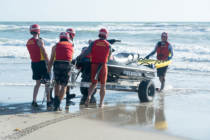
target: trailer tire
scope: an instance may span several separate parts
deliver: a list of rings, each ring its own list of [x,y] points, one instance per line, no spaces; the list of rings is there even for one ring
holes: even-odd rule
[[[84,87],[80,87],[81,94],[86,97],[88,96],[88,90],[89,88]],[[96,88],[92,95],[93,97],[97,91],[97,90]],[[85,82],[82,78],[81,82]]]
[[[149,80],[144,80],[143,82],[142,80],[139,86],[138,93],[139,100],[142,102],[150,102],[154,100],[155,94],[155,85],[153,81]]]

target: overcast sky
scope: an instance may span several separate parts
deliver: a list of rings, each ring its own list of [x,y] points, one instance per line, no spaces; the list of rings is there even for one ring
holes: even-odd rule
[[[129,21],[180,21],[210,21],[210,0],[0,0],[0,21]]]

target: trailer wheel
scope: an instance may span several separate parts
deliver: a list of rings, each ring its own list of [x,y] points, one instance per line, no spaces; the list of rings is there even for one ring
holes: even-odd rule
[[[146,81],[141,81],[141,82],[139,86],[138,92],[138,96],[141,102],[150,102],[154,100],[155,94],[155,85],[153,81],[149,80],[144,80]]]
[[[82,95],[87,97],[88,95],[88,90],[89,88],[84,87],[80,87],[80,90]],[[96,88],[92,95],[93,96],[94,96],[97,90]],[[85,82],[82,78],[81,82]]]

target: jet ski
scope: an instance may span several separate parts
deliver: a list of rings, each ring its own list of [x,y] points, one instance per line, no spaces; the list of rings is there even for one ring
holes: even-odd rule
[[[106,86],[106,90],[127,91],[132,92],[136,92],[138,93],[138,97],[141,102],[152,102],[155,96],[155,85],[152,79],[155,78],[155,72],[153,63],[144,62],[139,64],[139,61],[142,60],[142,59],[139,54],[133,53],[120,53],[113,55],[109,58],[112,58],[107,62],[108,72]],[[72,63],[71,72],[71,77],[69,83],[66,85],[71,87],[71,89],[75,88],[76,87],[80,87],[81,94],[82,94],[84,98],[87,97],[88,93],[88,89],[92,83],[91,82],[91,63],[89,59],[88,58],[84,58],[80,60],[82,61],[76,61],[76,59],[73,59]],[[51,87],[52,89],[55,85],[55,81],[53,81],[48,79],[42,78],[41,83],[48,87],[45,90],[43,101],[44,102],[48,92]],[[95,78],[96,79],[100,80],[98,77],[102,65],[99,65]],[[121,42],[120,40],[110,39],[112,40],[107,40],[110,44],[114,44],[116,42]],[[100,89],[100,82],[96,85],[96,89],[93,94],[93,95],[96,93],[97,89]],[[79,82],[76,81],[81,72],[81,81]],[[112,53],[116,50],[112,49]]]
[[[107,62],[108,72],[107,78],[106,89],[110,90],[127,91],[137,91],[139,94],[139,99],[142,101],[152,101],[154,97],[155,91],[155,86],[151,79],[155,78],[155,72],[154,67],[152,64],[144,65],[139,65],[138,62],[141,59],[139,54],[133,53],[119,53],[115,55],[113,55],[112,59]],[[77,69],[79,69],[82,75],[81,76],[81,84],[80,88],[81,92],[84,96],[88,96],[88,87],[90,86],[91,82],[91,62],[87,59],[83,59],[80,61],[76,62],[76,60],[74,59],[72,63],[76,63]],[[121,42],[120,40],[110,39],[112,40],[107,40],[110,44],[114,44],[116,42]],[[95,78],[96,79],[101,80],[98,77],[100,70],[101,65],[100,64],[97,72]],[[96,88],[100,89],[100,84],[98,84]],[[116,51],[113,48],[112,52]]]
[[[151,79],[155,77],[154,72],[154,70],[151,65],[150,67],[148,66],[138,65],[137,63],[140,57],[140,55],[138,54],[124,53],[120,53],[115,55],[114,56],[114,60],[109,60],[107,64],[108,70],[108,80],[106,81],[112,81],[118,79],[136,80],[140,80]]]

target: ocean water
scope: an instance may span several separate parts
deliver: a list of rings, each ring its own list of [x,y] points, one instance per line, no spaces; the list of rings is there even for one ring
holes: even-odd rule
[[[109,39],[117,39],[123,42],[114,44],[113,47],[116,51],[115,54],[120,52],[139,53],[143,58],[153,50],[157,42],[160,41],[160,36],[162,32],[169,32],[169,42],[173,45],[174,51],[174,55],[172,63],[169,67],[167,75],[168,80],[166,86],[167,89],[181,88],[205,90],[209,90],[210,89],[207,83],[209,83],[210,71],[210,23],[204,22],[205,23],[197,22],[124,22],[0,22],[0,86],[21,86],[34,85],[35,82],[32,79],[32,73],[30,65],[30,59],[26,44],[27,40],[31,38],[31,34],[29,32],[29,26],[35,23],[39,24],[41,28],[41,37],[43,38],[48,55],[50,58],[51,48],[59,41],[59,34],[69,28],[75,29],[76,33],[74,40],[75,45],[74,49],[75,49],[74,57],[78,56],[82,47],[88,46],[88,39],[97,39],[99,28],[107,28],[109,32]],[[158,77],[155,80],[157,86],[159,86]],[[155,54],[152,58],[156,58]]]
[[[181,136],[192,139],[209,139],[209,129],[210,103],[210,98],[209,94],[210,90],[210,32],[210,23],[186,22],[171,22],[169,23],[163,22],[79,22],[36,22],[41,28],[41,36],[45,43],[45,47],[49,57],[51,53],[51,49],[59,40],[59,34],[69,28],[74,28],[76,32],[74,40],[75,48],[74,58],[79,55],[83,47],[88,46],[88,39],[97,40],[99,28],[107,28],[109,32],[109,39],[117,39],[122,41],[111,46],[116,50],[114,54],[122,52],[135,53],[139,53],[143,58],[151,52],[154,48],[156,43],[160,40],[162,32],[169,32],[169,42],[173,45],[174,51],[174,56],[168,70],[166,77],[166,85],[164,93],[157,94],[151,106],[163,115],[168,123],[169,128],[161,132],[174,135]],[[0,22],[0,106],[5,106],[9,104],[31,102],[33,87],[36,83],[32,79],[31,61],[26,46],[26,41],[32,37],[29,31],[29,26],[35,22]],[[129,107],[127,102],[131,102],[130,107],[135,109],[133,103],[139,105],[138,93],[113,91],[107,91],[104,103],[108,105],[113,104],[122,103]],[[143,114],[154,116],[154,114],[150,114],[146,111],[137,109],[137,113],[131,113],[130,108],[124,111],[130,114],[128,118],[114,120],[121,120],[125,125],[127,120],[130,124],[123,126],[130,129],[131,124],[128,120],[132,119],[132,115],[139,114]],[[75,108],[79,107],[79,102],[81,95],[78,87],[70,91],[79,97],[72,100],[76,105],[70,107],[69,111],[75,111]],[[152,125],[145,123],[141,124],[141,119],[138,126],[134,123],[136,129],[142,128],[147,131],[154,131]],[[37,98],[39,105],[43,98],[44,87],[41,87]],[[156,87],[160,87],[160,83],[157,76],[154,80]],[[98,92],[95,96],[98,103],[100,98]],[[115,116],[125,116],[118,113]],[[65,107],[65,100],[61,106]],[[150,58],[156,59],[156,55]],[[134,115],[134,121],[138,120]],[[113,115],[110,120],[113,121]],[[147,118],[143,116],[143,120]],[[95,114],[93,119],[96,119]]]

